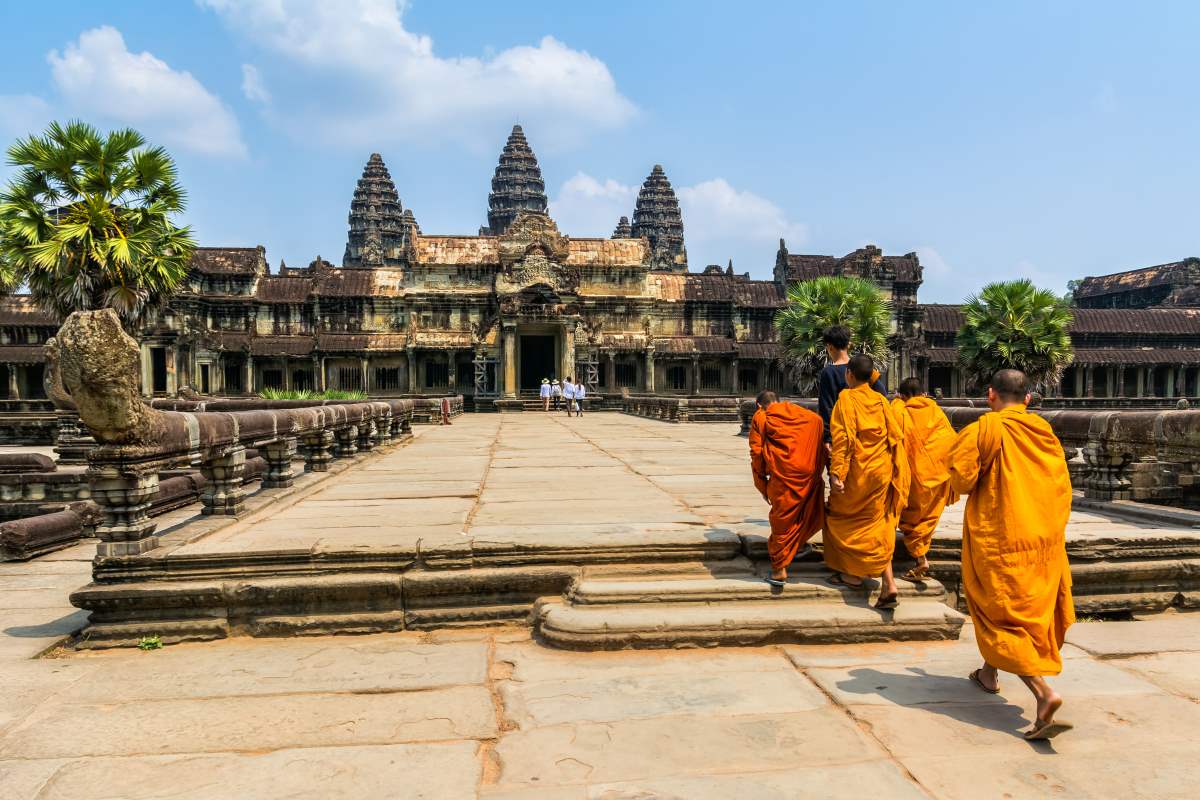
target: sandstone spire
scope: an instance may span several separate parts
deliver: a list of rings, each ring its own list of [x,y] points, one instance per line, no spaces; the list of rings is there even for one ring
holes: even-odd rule
[[[546,213],[548,205],[543,178],[536,158],[527,141],[520,125],[515,125],[501,153],[492,182],[492,190],[489,195],[488,230],[492,235],[501,235],[522,212]]]
[[[683,235],[683,225],[679,205],[674,191],[661,166],[656,164],[639,191],[632,223],[632,236],[648,238],[656,269],[686,270],[687,266]]]
[[[613,234],[610,238],[615,239],[632,238],[632,233],[630,223],[627,216],[621,216],[617,225],[614,230]]]
[[[355,188],[348,219],[349,231],[343,262],[344,267],[370,267],[393,266],[401,264],[404,241],[403,209],[395,186],[380,155],[372,153]]]

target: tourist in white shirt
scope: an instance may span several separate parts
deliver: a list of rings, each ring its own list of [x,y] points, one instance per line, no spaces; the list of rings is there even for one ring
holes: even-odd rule
[[[553,379],[551,383],[551,395],[554,410],[557,411],[559,407],[562,394],[562,387],[560,383],[557,379]]]
[[[568,416],[571,416],[575,395],[575,386],[571,377],[567,376],[563,382],[563,396],[565,403],[565,408]]]
[[[583,412],[584,404],[584,400],[587,392],[585,383],[581,382],[575,385],[576,416],[581,417]]]
[[[549,380],[544,378],[541,383],[539,396],[543,403],[543,410],[544,412],[549,410],[552,392]]]

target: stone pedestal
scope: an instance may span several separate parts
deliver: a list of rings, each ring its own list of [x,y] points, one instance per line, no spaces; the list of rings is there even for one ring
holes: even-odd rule
[[[285,488],[293,485],[295,476],[292,462],[297,450],[297,441],[293,438],[287,438],[262,446],[260,450],[267,462],[267,470],[262,481],[262,488]]]
[[[115,460],[108,462],[93,462],[87,473],[93,499],[101,508],[103,518],[96,526],[96,534],[100,541],[97,554],[102,557],[116,557],[140,554],[156,547],[159,542],[154,534],[157,525],[149,516],[151,502],[159,490],[158,469],[167,465],[161,462],[131,463]]]
[[[383,446],[393,440],[393,434],[392,417],[389,415],[382,418],[376,422],[374,435],[373,439],[376,446]]]
[[[333,460],[332,450],[334,443],[334,434],[327,429],[304,436],[303,441],[303,449],[306,472],[324,472],[329,470],[329,463]]]
[[[77,465],[83,465],[88,463],[87,454],[98,443],[81,427],[79,415],[73,411],[58,411],[56,415],[55,452],[58,457],[57,461],[60,466]]]
[[[363,421],[358,427],[357,446],[358,450],[362,452],[370,452],[375,446],[376,423],[372,420]]]
[[[339,458],[344,458],[352,456],[358,452],[356,444],[358,436],[358,426],[351,425],[335,431],[336,442],[334,448],[334,457]]]
[[[245,492],[242,485],[244,475],[246,456],[245,447],[236,446],[216,454],[210,455],[201,462],[201,472],[208,481],[201,493],[202,511],[203,515],[235,516],[244,510],[245,502]]]

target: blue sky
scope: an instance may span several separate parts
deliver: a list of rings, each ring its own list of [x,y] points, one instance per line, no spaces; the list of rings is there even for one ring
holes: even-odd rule
[[[608,235],[655,162],[663,164],[683,203],[686,241],[693,270],[732,258],[737,269],[766,278],[782,235],[793,252],[842,254],[870,242],[890,252],[919,251],[926,268],[925,301],[957,302],[990,280],[1024,276],[1060,292],[1068,279],[1197,256],[1200,96],[1195,44],[1200,33],[1200,3],[959,3],[445,2],[237,0],[102,3],[62,0],[51,12],[34,3],[0,3],[0,139],[10,140],[55,118],[81,117],[103,127],[132,125],[173,152],[191,198],[187,218],[202,245],[265,245],[272,264],[306,265],[316,254],[341,262],[350,193],[370,151],[382,152],[405,203],[427,233],[473,233],[485,220],[490,176],[511,124],[521,122],[541,163],[555,218],[568,235]]]

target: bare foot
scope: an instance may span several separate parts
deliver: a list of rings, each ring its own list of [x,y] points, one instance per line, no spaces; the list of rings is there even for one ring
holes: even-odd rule
[[[1050,723],[1063,704],[1061,696],[1052,691],[1050,693],[1038,699],[1037,706],[1037,718],[1044,723]]]
[[[787,573],[786,569],[777,571],[772,569],[771,573],[771,578],[777,580],[786,581],[787,577]]]

